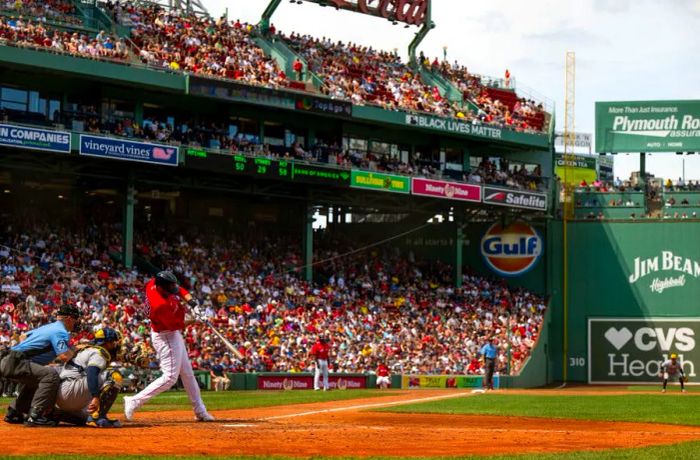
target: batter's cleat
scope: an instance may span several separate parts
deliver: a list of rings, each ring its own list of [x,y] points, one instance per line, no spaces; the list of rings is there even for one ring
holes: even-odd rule
[[[96,419],[89,415],[86,425],[91,427],[100,428],[118,428],[122,426],[118,420],[111,420],[103,417]]]
[[[125,419],[128,421],[133,421],[134,413],[137,407],[136,408],[136,403],[134,402],[132,397],[124,397],[124,411]]]
[[[46,417],[33,414],[34,415],[30,414],[24,422],[24,425],[30,427],[54,427],[58,425],[58,422],[55,421]]]
[[[6,414],[4,417],[4,421],[9,424],[24,424],[24,417],[21,413],[8,406]]]
[[[662,389],[661,392],[664,393],[666,392],[666,389]]]
[[[683,394],[684,393],[686,392],[686,389],[683,389],[681,390]]]
[[[205,412],[198,414],[195,415],[195,420],[199,422],[211,422],[215,421],[215,417],[205,411]]]

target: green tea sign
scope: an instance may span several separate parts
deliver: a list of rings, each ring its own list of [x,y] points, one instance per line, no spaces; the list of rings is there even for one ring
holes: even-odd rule
[[[637,152],[693,152],[700,151],[700,100],[696,101],[645,101],[623,102],[597,102],[595,109],[595,124],[596,152],[602,153]]]
[[[697,342],[700,338],[700,317],[696,318],[588,318],[588,383],[611,384],[629,384],[660,383],[661,364],[673,353],[676,353],[686,375],[692,380],[696,375],[696,364],[700,366],[700,347]]]

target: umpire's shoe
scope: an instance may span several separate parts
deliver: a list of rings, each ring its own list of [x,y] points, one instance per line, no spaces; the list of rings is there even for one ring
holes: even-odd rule
[[[30,427],[54,427],[58,425],[58,422],[54,420],[38,414],[34,413],[30,413],[30,414],[24,422],[24,425]]]
[[[121,423],[117,420],[111,420],[105,417],[101,417],[96,419],[89,415],[86,424],[88,426],[98,428],[117,428],[121,427]]]
[[[4,419],[5,422],[11,424],[20,424],[24,423],[24,418],[23,414],[16,410],[11,407],[8,407]]]

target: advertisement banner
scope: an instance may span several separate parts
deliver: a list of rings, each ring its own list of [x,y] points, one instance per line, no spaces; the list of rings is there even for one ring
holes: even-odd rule
[[[544,251],[544,241],[535,228],[524,222],[514,222],[504,227],[500,222],[492,225],[485,233],[481,239],[480,246],[480,251],[486,265],[497,274],[504,277],[520,276],[530,271],[536,266]]]
[[[617,102],[596,102],[595,111],[595,122],[596,152],[624,153],[629,152],[693,152],[700,151],[700,100],[694,101],[639,101]]]
[[[80,155],[92,156],[122,160],[172,166],[178,166],[178,147],[173,146],[138,142],[121,139],[101,137],[84,134],[80,136]]]
[[[584,180],[589,184],[595,181],[597,177],[597,157],[593,156],[579,155],[571,155],[566,160],[563,154],[555,154],[555,173],[563,183],[568,179],[568,183],[574,185],[578,185]]]
[[[294,110],[296,106],[296,101],[292,94],[283,91],[267,88],[249,85],[227,80],[219,80],[190,76],[190,94],[227,100],[237,102],[242,102],[282,109]]]
[[[547,194],[515,190],[485,185],[483,193],[483,202],[486,204],[542,211],[547,211]]]
[[[588,325],[588,383],[615,384],[634,384],[661,383],[662,364],[673,353],[678,354],[678,361],[691,382],[696,378],[696,364],[700,366],[700,348],[695,345],[700,332],[700,318],[589,318]]]
[[[308,375],[291,374],[283,375],[269,375],[259,374],[257,378],[257,390],[313,390],[313,375]],[[329,378],[329,387],[334,390],[355,389],[362,389],[366,388],[366,379],[364,376],[352,375],[331,375]]]
[[[401,389],[408,389],[463,388],[482,388],[483,376],[477,375],[402,375],[402,380]],[[493,376],[495,389],[499,388],[500,380],[500,376],[496,374]]]
[[[327,115],[347,117],[348,118],[352,116],[352,103],[343,101],[330,99],[324,99],[312,97],[304,97],[296,101],[296,106],[297,110],[308,111]]]
[[[0,145],[5,146],[24,149],[48,151],[59,153],[70,153],[71,149],[71,133],[62,131],[47,130],[4,124],[0,124]]]
[[[398,193],[410,193],[411,187],[410,177],[373,172],[354,170],[351,171],[351,187],[365,189]]]
[[[574,133],[574,147],[587,148],[591,149],[592,145],[592,137],[593,137],[591,133]],[[564,132],[560,131],[556,131],[554,139],[554,146],[564,146]]]
[[[419,178],[412,178],[412,182],[411,186],[412,194],[416,195],[472,202],[481,202],[481,187],[477,185],[450,182]]]

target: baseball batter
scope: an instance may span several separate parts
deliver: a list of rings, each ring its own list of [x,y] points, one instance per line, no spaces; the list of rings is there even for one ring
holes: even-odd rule
[[[676,379],[680,384],[682,393],[686,391],[684,387],[685,376],[681,365],[677,359],[677,354],[673,353],[670,357],[670,359],[663,362],[661,367],[662,371],[661,376],[663,379],[663,385],[662,392],[665,393],[668,381]]]
[[[57,409],[54,414],[55,421],[81,425],[86,425],[101,428],[111,428],[120,426],[119,421],[107,419],[107,414],[118,396],[121,386],[121,375],[118,371],[106,369],[119,348],[121,340],[119,332],[111,328],[104,328],[96,331],[94,341],[89,345],[78,345],[75,357],[66,363],[59,371],[61,382],[57,398]]]
[[[196,421],[213,421],[214,417],[208,413],[202,400],[198,383],[194,375],[182,334],[185,324],[185,309],[180,300],[185,300],[192,309],[195,317],[201,317],[197,301],[193,299],[189,292],[178,285],[176,276],[168,271],[158,272],[158,274],[146,284],[146,296],[152,330],[152,342],[159,359],[162,375],[133,397],[124,397],[124,411],[126,420],[132,421],[135,410],[157,395],[171,388],[180,377],[193,408]]]

